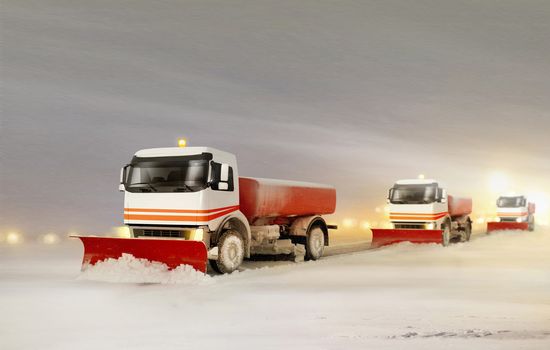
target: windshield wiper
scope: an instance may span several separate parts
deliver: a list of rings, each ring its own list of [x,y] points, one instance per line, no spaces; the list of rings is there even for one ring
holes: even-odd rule
[[[189,186],[184,183],[181,186],[174,189],[174,192],[193,192],[193,189]]]
[[[152,184],[144,182],[140,183],[133,183],[128,187],[134,187],[134,185],[146,185],[150,187],[153,191],[158,192],[158,191]]]

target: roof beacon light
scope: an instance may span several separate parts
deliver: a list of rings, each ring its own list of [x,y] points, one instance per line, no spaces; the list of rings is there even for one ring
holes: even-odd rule
[[[186,147],[187,143],[187,140],[184,138],[179,138],[178,141],[178,147],[182,148]]]

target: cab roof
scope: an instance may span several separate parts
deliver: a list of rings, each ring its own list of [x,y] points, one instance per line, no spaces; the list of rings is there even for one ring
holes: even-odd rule
[[[435,180],[433,179],[402,179],[404,180],[400,180],[396,181],[396,184],[401,185],[422,185],[435,184],[439,183]]]
[[[169,147],[165,148],[153,148],[140,150],[135,153],[135,157],[167,157],[180,156],[195,155],[203,153],[220,154],[227,154],[227,153],[214,148],[208,147]]]

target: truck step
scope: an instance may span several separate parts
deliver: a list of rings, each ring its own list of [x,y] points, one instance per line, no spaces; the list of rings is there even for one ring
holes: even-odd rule
[[[297,262],[304,260],[305,252],[305,247],[300,244],[293,244],[290,239],[284,239],[282,240],[278,240],[273,244],[267,245],[263,245],[255,246],[251,247],[251,253],[255,255],[290,255],[294,256],[294,260]]]

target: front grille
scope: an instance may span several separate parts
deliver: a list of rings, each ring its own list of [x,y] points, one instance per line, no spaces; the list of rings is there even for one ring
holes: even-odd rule
[[[394,223],[394,227],[397,229],[423,229],[425,228],[425,224],[413,223]]]
[[[182,238],[183,236],[183,231],[176,230],[172,230],[150,229],[135,229],[133,230],[135,238],[136,237],[141,237],[139,236],[148,237],[163,237],[178,238]]]
[[[502,222],[517,222],[516,218],[505,217],[501,217],[500,220]]]

